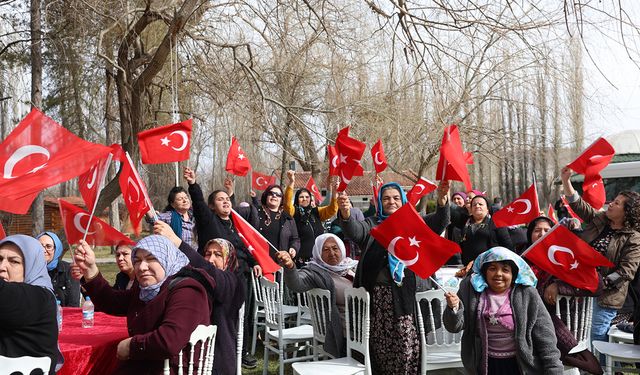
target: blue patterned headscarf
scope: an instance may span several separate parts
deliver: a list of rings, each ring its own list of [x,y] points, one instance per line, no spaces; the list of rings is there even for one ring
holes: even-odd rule
[[[150,252],[158,261],[165,272],[165,278],[156,284],[144,287],[140,287],[140,292],[139,297],[143,302],[148,302],[157,296],[163,283],[171,276],[172,276],[189,263],[187,256],[180,251],[168,238],[160,235],[151,235],[144,238],[138,242],[132,251],[131,257],[134,261],[137,250],[141,249]]]
[[[52,260],[47,264],[47,270],[50,271],[56,269],[58,263],[63,251],[63,246],[61,241],[55,233],[47,231],[40,234],[35,238],[39,239],[45,235],[49,236],[53,240],[54,246],[54,252]]]
[[[537,284],[537,279],[530,267],[521,257],[514,252],[506,248],[497,246],[499,247],[494,247],[480,254],[475,260],[473,264],[473,273],[471,277],[471,283],[474,289],[478,292],[484,291],[488,285],[481,271],[483,265],[487,263],[494,262],[506,261],[508,260],[513,261],[518,268],[518,273],[514,283],[522,285],[535,287]]]
[[[380,191],[378,195],[377,201],[378,205],[378,210],[377,217],[380,222],[386,219],[389,215],[385,214],[383,209],[382,202],[382,194],[384,190],[391,188],[399,191],[401,198],[402,205],[406,204],[407,200],[405,192],[399,184],[394,182],[390,182],[381,186]],[[389,252],[388,257],[389,267],[391,275],[395,283],[399,285],[401,284],[404,277],[404,273],[405,265],[401,262],[393,255]]]

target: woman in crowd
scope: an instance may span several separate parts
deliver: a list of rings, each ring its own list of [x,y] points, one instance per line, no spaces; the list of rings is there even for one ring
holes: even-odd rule
[[[196,174],[191,168],[184,168],[184,177],[188,184],[188,188],[193,204],[193,210],[198,236],[198,250],[200,254],[204,255],[207,245],[211,239],[221,238],[230,242],[236,250],[236,255],[239,265],[239,272],[243,279],[242,284],[245,288],[245,300],[244,333],[242,366],[249,369],[257,367],[257,361],[249,352],[249,344],[251,340],[251,330],[253,326],[252,305],[254,300],[250,283],[251,271],[261,276],[261,269],[238,234],[232,220],[232,202],[230,197],[233,193],[233,182],[229,179],[225,180],[225,190],[215,190],[208,196],[208,202],[205,202],[202,190],[196,180]],[[257,228],[258,222],[257,210],[251,207],[238,207],[237,211],[253,226]]]
[[[95,305],[97,311],[102,311],[112,315],[127,316],[127,326],[131,337],[121,341],[117,347],[117,358],[121,361],[116,369],[115,374],[162,374],[164,359],[170,359],[172,374],[177,370],[178,354],[186,345],[194,329],[200,324],[207,325],[211,324],[212,297],[215,283],[206,273],[188,266],[189,261],[186,255],[179,251],[167,238],[157,235],[151,235],[140,240],[133,249],[132,257],[137,281],[130,290],[122,291],[113,290],[101,275],[95,262],[95,254],[89,245],[83,241],[75,248],[74,257],[83,274],[83,285]],[[188,365],[188,357],[184,356],[183,364]]]
[[[469,215],[456,215],[452,220],[454,225],[460,229],[462,238],[460,244],[462,252],[461,255],[462,264],[465,265],[467,270],[471,267],[471,263],[478,255],[492,247],[499,246],[505,247],[509,249],[513,249],[510,237],[506,227],[497,228],[494,223],[489,212],[489,203],[487,198],[482,195],[475,195],[470,201],[471,210]]]
[[[591,374],[602,374],[602,369],[594,355],[587,349],[574,353],[569,353],[578,343],[563,321],[555,315],[556,303],[556,299],[558,295],[574,296],[598,296],[601,292],[602,285],[600,277],[600,284],[596,292],[576,288],[557,278],[532,264],[529,264],[531,268],[538,280],[536,288],[545,305],[551,317],[556,335],[558,349],[560,350],[562,363],[567,366],[573,366],[586,371]],[[529,223],[527,227],[527,242],[524,250],[546,234],[554,225],[553,221],[549,218],[545,216],[540,216]]]
[[[56,300],[46,266],[41,244],[34,238],[23,235],[13,235],[0,240],[0,300],[4,301],[0,305],[0,355],[8,357],[16,357],[27,356],[51,358],[50,375],[54,375],[58,361],[62,362],[62,358],[57,348],[58,332],[56,316]]]
[[[132,248],[130,244],[123,243],[118,245],[115,252],[115,257],[117,265],[120,271],[116,276],[115,282],[113,288],[117,290],[127,290],[131,288],[135,280],[135,274],[131,258]]]
[[[187,190],[177,185],[170,190],[167,200],[168,204],[165,208],[164,212],[158,214],[158,219],[170,225],[174,233],[193,248],[198,247],[197,234],[190,200]]]
[[[282,188],[278,185],[270,185],[264,191],[261,196],[260,205],[258,208],[258,224],[256,227],[261,234],[274,246],[280,250],[288,251],[292,257],[295,257],[300,248],[300,240],[298,236],[297,228],[294,219],[284,209]],[[270,247],[270,256],[276,261],[276,250]]]
[[[466,200],[467,196],[465,192],[460,191],[453,194],[451,198],[452,204],[457,206],[460,207],[465,207],[466,203]]]
[[[300,242],[300,250],[297,256],[299,264],[306,262],[311,259],[315,238],[321,234],[325,233],[324,222],[334,216],[338,210],[337,200],[335,194],[336,187],[334,183],[330,185],[330,204],[326,206],[312,207],[313,194],[307,189],[303,187],[296,192],[292,205],[292,198],[294,190],[295,180],[295,170],[287,171],[288,184],[286,187],[284,197],[284,211],[294,218]]]
[[[298,269],[288,252],[282,251],[278,253],[278,260],[283,265],[285,283],[289,289],[297,293],[303,293],[312,289],[317,288],[329,290],[331,294],[331,314],[330,319],[327,323],[326,337],[324,345],[325,351],[336,357],[342,357],[346,355],[344,332],[345,326],[344,318],[345,310],[345,290],[353,286],[353,279],[355,275],[356,261],[346,257],[344,244],[336,235],[328,233],[317,236],[313,249],[312,259],[303,267]]]
[[[189,258],[190,265],[205,271],[215,280],[215,289],[213,295],[213,307],[212,324],[217,325],[216,344],[214,351],[214,375],[235,375],[237,370],[236,339],[238,332],[238,325],[239,311],[245,301],[245,290],[244,279],[239,270],[236,249],[229,241],[219,238],[211,239],[205,247],[205,256],[201,255],[175,234],[165,222],[155,222],[154,227],[154,233],[165,236]]]
[[[47,263],[47,268],[53,287],[56,298],[61,302],[61,306],[66,307],[76,307],[80,306],[80,285],[78,281],[71,276],[71,265],[67,262],[62,260],[63,252],[63,246],[61,241],[55,233],[51,232],[44,232],[37,237],[41,244],[41,246],[44,250],[45,259]]]
[[[450,292],[446,293],[447,306],[443,315],[443,320],[446,330],[456,333],[463,330],[461,345],[461,357],[467,373],[496,375],[509,374],[563,374],[563,369],[550,316],[535,288],[536,278],[526,262],[511,250],[501,247],[494,247],[478,256],[473,265],[473,273],[462,280],[457,295]]]
[[[573,171],[568,167],[564,167],[561,172],[561,177],[565,195],[572,209],[584,222],[586,226],[581,237],[614,264],[613,268],[598,268],[603,280],[604,288],[602,293],[594,304],[593,313],[592,340],[607,341],[607,333],[612,319],[616,316],[617,310],[623,306],[630,281],[633,280],[640,261],[640,194],[632,191],[624,191],[618,194],[606,211],[597,211],[581,198],[574,189],[569,180]]]
[[[371,294],[371,326],[376,328],[371,331],[370,345],[373,374],[414,374],[418,372],[420,354],[418,336],[416,328],[415,311],[416,276],[410,269],[406,268],[379,243],[370,234],[370,230],[395,212],[407,202],[406,196],[399,184],[393,182],[382,185],[378,199],[378,214],[376,218],[369,218],[361,222],[351,217],[348,199],[346,195],[339,197],[339,206],[341,218],[339,222],[346,236],[355,240],[364,251],[358,265],[354,281],[354,287],[363,287]],[[424,218],[427,225],[436,233],[441,233],[449,223],[450,211],[447,197],[449,185],[447,181],[442,181],[438,188],[437,208],[435,213],[428,215]]]

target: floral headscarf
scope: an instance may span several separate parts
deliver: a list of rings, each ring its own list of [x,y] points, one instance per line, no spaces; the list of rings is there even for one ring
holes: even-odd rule
[[[312,259],[308,262],[315,264],[320,267],[338,274],[341,276],[345,276],[348,272],[356,267],[358,262],[350,258],[346,257],[346,251],[345,246],[342,240],[334,234],[330,233],[326,233],[316,237],[314,246],[312,252]],[[339,264],[335,265],[329,265],[321,257],[323,244],[330,238],[333,238],[336,242],[341,252],[341,260]]]
[[[137,243],[132,251],[131,258],[135,259],[136,252],[141,249],[150,252],[158,261],[165,272],[165,278],[156,284],[144,287],[140,287],[140,292],[139,297],[143,302],[148,302],[157,296],[163,283],[171,276],[172,276],[189,263],[187,256],[180,251],[170,240],[163,236],[159,235],[152,235],[142,239]]]
[[[471,277],[471,283],[474,289],[478,292],[482,292],[486,289],[488,285],[481,271],[483,265],[487,263],[504,261],[508,260],[513,261],[518,268],[518,273],[514,283],[526,286],[531,286],[535,287],[537,284],[537,279],[530,267],[523,259],[514,252],[506,248],[497,246],[499,247],[494,247],[480,254],[475,260],[473,264],[473,273]]]
[[[59,260],[62,255],[63,251],[63,246],[61,241],[55,233],[47,231],[42,233],[35,238],[38,239],[46,235],[52,239],[54,243],[54,252],[52,260],[47,264],[47,269],[50,271],[56,268],[58,264]]]
[[[215,238],[210,240],[209,240],[205,246],[205,250],[212,244],[218,244],[221,248],[223,256],[223,270],[235,272],[238,268],[237,252],[233,244],[225,239],[219,238]]]

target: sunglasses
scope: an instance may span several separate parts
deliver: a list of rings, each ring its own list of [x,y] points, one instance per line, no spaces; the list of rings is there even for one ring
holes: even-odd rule
[[[277,192],[273,191],[272,191],[267,194],[273,197],[281,197],[283,196],[282,193]]]

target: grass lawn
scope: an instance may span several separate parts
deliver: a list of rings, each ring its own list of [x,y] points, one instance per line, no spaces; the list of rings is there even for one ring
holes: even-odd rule
[[[263,347],[259,340],[256,348],[256,352],[255,356],[257,360],[257,367],[254,369],[242,369],[242,375],[261,375],[263,368],[263,355],[264,357]],[[268,374],[279,374],[278,364],[278,360],[275,354],[271,353],[269,360]],[[285,375],[293,375],[291,364],[286,364],[284,372]]]

